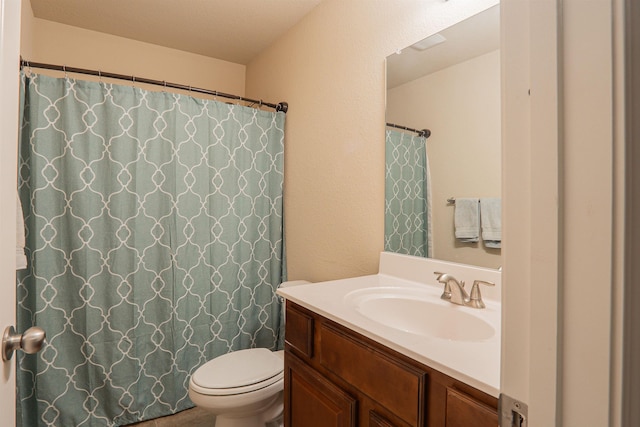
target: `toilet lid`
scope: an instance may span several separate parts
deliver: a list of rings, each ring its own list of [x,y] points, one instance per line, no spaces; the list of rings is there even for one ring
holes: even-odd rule
[[[261,348],[255,348],[232,352],[218,357],[206,363],[195,371],[191,379],[197,386],[207,389],[224,389],[237,388],[262,383],[281,374],[284,370],[283,359],[267,349]]]

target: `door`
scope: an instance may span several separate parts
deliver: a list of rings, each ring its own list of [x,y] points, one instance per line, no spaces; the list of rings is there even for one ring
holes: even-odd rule
[[[20,40],[21,0],[0,0],[0,146],[0,199],[2,203],[0,210],[0,332],[1,334],[7,326],[15,325],[16,316],[15,271],[15,234],[17,150],[19,79],[18,69]],[[15,357],[8,362],[3,362],[0,374],[0,410],[3,425],[10,426],[15,425]]]

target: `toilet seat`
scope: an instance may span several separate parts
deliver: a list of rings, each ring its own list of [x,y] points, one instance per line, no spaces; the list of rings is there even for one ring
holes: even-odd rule
[[[218,396],[224,396],[248,393],[268,387],[282,380],[284,376],[284,369],[282,356],[267,349],[261,348],[255,348],[232,352],[218,357],[206,363],[196,370],[190,380],[192,390],[203,395]]]

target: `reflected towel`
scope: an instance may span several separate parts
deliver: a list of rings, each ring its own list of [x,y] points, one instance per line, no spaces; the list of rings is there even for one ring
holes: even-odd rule
[[[490,248],[501,248],[501,198],[481,198],[480,202],[482,237],[485,247]]]
[[[480,222],[479,199],[475,198],[457,198],[455,202],[455,212],[454,216],[455,236],[460,242],[471,243],[478,242],[480,233]]]
[[[17,201],[16,199],[16,270],[19,270],[27,268],[27,259],[24,251],[25,243],[25,232],[23,211],[19,197],[18,198],[16,194]]]

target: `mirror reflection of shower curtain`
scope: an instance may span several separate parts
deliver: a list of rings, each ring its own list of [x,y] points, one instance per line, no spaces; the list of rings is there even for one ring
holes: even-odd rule
[[[28,268],[18,275],[18,323],[21,330],[37,323],[47,331],[47,344],[39,354],[18,356],[18,426],[116,426],[170,414],[193,406],[188,397],[188,381],[192,372],[206,361],[233,350],[252,347],[277,348],[281,307],[275,291],[282,279],[283,253],[282,203],[284,114],[164,92],[152,92],[125,86],[35,75],[24,78],[23,111],[19,166],[19,190],[26,217]]]
[[[432,257],[431,204],[431,196],[429,170],[426,148],[426,139],[413,134],[392,129],[387,129],[385,141],[385,218],[384,251],[424,257]]]

